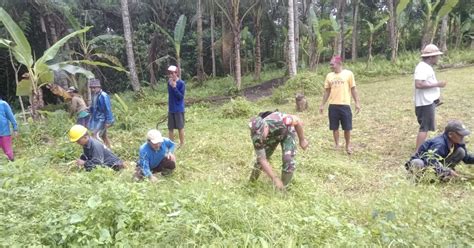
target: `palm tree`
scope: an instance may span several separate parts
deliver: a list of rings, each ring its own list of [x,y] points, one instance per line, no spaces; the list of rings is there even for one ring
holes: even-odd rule
[[[196,14],[197,32],[197,77],[199,82],[203,81],[204,79],[204,72],[203,51],[203,32],[202,21],[203,23],[202,14],[202,7],[201,0],[196,0],[197,6]]]
[[[240,92],[241,86],[241,69],[240,46],[240,38],[242,22],[251,9],[256,6],[257,2],[253,3],[240,18],[239,16],[240,0],[229,0],[227,7],[228,8],[224,8],[218,1],[215,2],[218,7],[222,10],[222,12],[228,20],[232,30],[234,45],[234,50],[235,54],[234,59],[234,80],[237,88]]]
[[[288,31],[288,46],[289,66],[288,64],[290,78],[296,75],[297,73],[295,48],[294,29],[295,28],[294,21],[294,1],[292,0],[288,0],[288,22],[289,26]]]
[[[253,16],[255,31],[255,50],[254,48],[255,54],[254,52],[255,60],[255,68],[254,79],[256,80],[260,80],[260,77],[262,65],[261,44],[261,39],[262,27],[261,18],[263,14],[263,0],[257,0],[257,4],[258,3],[255,7],[253,11]]]
[[[360,0],[354,0],[352,1],[353,9],[353,23],[352,36],[352,40],[351,59],[353,62],[356,61],[358,55],[357,48],[358,32],[358,28],[359,10]]]
[[[129,66],[132,89],[136,92],[140,91],[140,85],[137,74],[133,49],[132,37],[132,33],[130,21],[130,17],[128,7],[128,0],[121,0],[121,10],[123,23],[125,42],[126,40],[126,49],[128,64]]]

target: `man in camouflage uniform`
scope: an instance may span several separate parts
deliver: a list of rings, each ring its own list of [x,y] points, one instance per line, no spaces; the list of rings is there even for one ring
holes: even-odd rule
[[[283,190],[287,184],[291,181],[296,165],[294,158],[296,154],[297,145],[296,144],[296,134],[298,137],[300,146],[304,151],[308,146],[308,141],[304,138],[303,123],[297,116],[276,112],[263,112],[250,120],[249,126],[251,133],[251,138],[256,152],[257,160],[249,181],[257,180],[262,170],[270,177],[277,188]],[[282,148],[282,173],[281,180],[273,173],[272,168],[268,161],[279,143]]]

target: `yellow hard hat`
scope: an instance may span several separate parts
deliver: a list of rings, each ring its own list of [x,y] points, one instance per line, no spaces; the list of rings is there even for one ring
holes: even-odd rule
[[[84,136],[87,132],[88,131],[87,128],[81,125],[74,125],[69,131],[69,138],[71,142],[75,142]]]

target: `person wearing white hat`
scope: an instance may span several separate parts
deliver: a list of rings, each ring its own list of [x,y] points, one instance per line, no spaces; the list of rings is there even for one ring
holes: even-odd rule
[[[434,131],[436,126],[435,119],[435,107],[439,104],[440,92],[440,88],[446,87],[446,81],[439,81],[437,80],[432,66],[438,64],[439,55],[443,54],[435,44],[429,44],[424,47],[421,54],[422,60],[415,68],[414,79],[414,89],[415,112],[419,125],[420,125],[416,140],[416,146],[415,153],[426,139],[428,135],[428,131]]]
[[[179,78],[179,68],[173,65],[168,67],[168,91],[169,95],[168,100],[168,122],[169,138],[174,141],[174,129],[178,129],[179,133],[180,146],[184,146],[184,126],[185,120],[184,116],[185,108],[184,102],[185,90],[185,82]]]
[[[176,167],[176,158],[174,154],[173,154],[175,147],[174,143],[170,139],[162,137],[161,133],[155,129],[150,129],[147,134],[147,141],[140,147],[139,152],[139,159],[134,176],[135,179],[140,180],[145,177],[149,178],[153,182],[158,180],[154,175],[160,171],[162,176],[170,175]]]

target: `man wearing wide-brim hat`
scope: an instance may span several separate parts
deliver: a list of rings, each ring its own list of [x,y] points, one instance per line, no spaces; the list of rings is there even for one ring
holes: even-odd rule
[[[471,133],[460,120],[450,120],[446,126],[444,133],[423,143],[416,154],[411,157],[410,161],[406,163],[406,169],[413,172],[421,169],[423,172],[427,167],[432,167],[441,180],[445,181],[455,177],[459,177],[459,174],[455,170],[455,166],[459,164],[461,161],[467,164],[474,164],[474,155],[468,153],[465,145],[464,138]]]
[[[415,88],[414,92],[415,110],[417,120],[420,126],[416,141],[416,152],[426,139],[428,135],[428,131],[434,131],[436,126],[435,117],[435,110],[440,98],[440,88],[446,87],[446,81],[439,81],[437,80],[432,66],[438,63],[439,56],[443,54],[435,44],[428,44],[423,48],[421,56],[422,60],[416,67],[414,75],[414,84]]]

